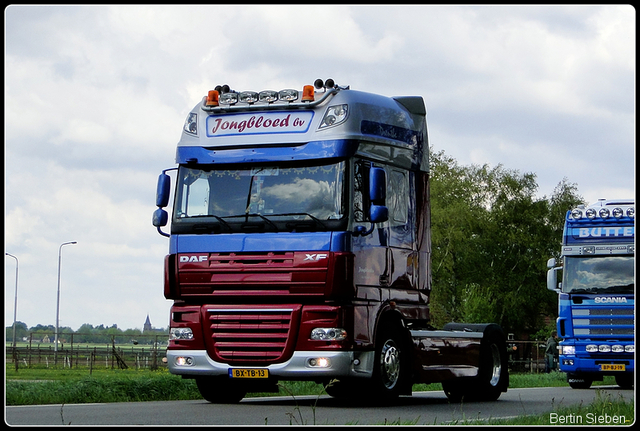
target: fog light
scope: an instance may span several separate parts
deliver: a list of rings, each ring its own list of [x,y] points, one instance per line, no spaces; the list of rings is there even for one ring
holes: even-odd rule
[[[322,357],[318,358],[310,358],[308,361],[308,365],[311,367],[323,368],[327,368],[330,367],[330,360],[327,358]]]
[[[176,365],[181,366],[192,366],[194,365],[194,361],[192,357],[186,357],[178,356],[180,357],[176,357],[175,362]]]
[[[572,366],[574,365],[574,360],[572,359],[565,359],[562,361],[563,365]]]

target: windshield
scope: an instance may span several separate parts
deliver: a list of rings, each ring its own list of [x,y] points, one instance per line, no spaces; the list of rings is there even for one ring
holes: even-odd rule
[[[338,221],[345,219],[345,183],[345,162],[311,166],[268,166],[227,169],[210,169],[179,167],[173,225],[189,229],[197,233],[201,231],[228,232],[252,230],[267,231],[331,230]]]
[[[627,256],[605,256],[583,257],[566,257],[563,271],[563,278],[562,291],[569,293],[632,293],[634,289],[634,256],[629,255]]]

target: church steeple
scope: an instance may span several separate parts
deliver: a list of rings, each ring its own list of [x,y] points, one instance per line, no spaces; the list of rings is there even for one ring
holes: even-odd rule
[[[149,331],[153,328],[152,327],[148,313],[147,315],[146,320],[143,327],[143,332],[148,331]]]

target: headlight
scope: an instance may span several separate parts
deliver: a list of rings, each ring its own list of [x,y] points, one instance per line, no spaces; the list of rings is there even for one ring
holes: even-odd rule
[[[341,341],[347,338],[347,333],[345,329],[339,328],[314,328],[311,332],[310,338],[313,340],[328,341]]]
[[[185,121],[184,126],[183,128],[185,132],[192,134],[197,135],[197,113],[189,113]]]
[[[190,340],[194,338],[193,333],[191,328],[186,327],[184,328],[171,328],[170,331],[170,340]]]
[[[567,355],[575,355],[575,346],[571,346],[571,345],[569,346],[562,346],[562,354]]]
[[[348,105],[342,104],[343,105],[330,106],[325,113],[325,114],[319,127],[321,129],[328,127],[337,125],[345,121],[347,117],[348,113]]]

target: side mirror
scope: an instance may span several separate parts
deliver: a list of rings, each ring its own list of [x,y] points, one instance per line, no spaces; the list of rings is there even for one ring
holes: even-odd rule
[[[386,173],[383,168],[375,167],[370,168],[370,176],[369,193],[371,202],[376,205],[384,205],[386,197]]]
[[[164,209],[160,208],[159,208],[154,211],[152,221],[153,226],[157,227],[159,228],[167,225],[168,219],[168,214]]]
[[[548,270],[547,275],[547,289],[556,292],[560,292],[560,289],[558,285],[557,276],[557,271],[562,270],[562,267],[556,267]]]
[[[160,208],[166,207],[169,203],[170,189],[170,177],[164,172],[159,175],[158,179],[156,199],[156,205]]]
[[[388,220],[388,208],[385,206],[375,205],[371,205],[370,212],[370,219],[373,224],[380,223],[384,222]]]
[[[386,173],[384,169],[377,167],[373,167],[370,169],[369,180],[369,199],[371,203],[369,211],[369,217],[371,222],[371,226],[368,230],[363,226],[357,226],[354,232],[354,236],[366,236],[373,232],[376,223],[382,223],[388,220],[388,209],[385,204],[386,196]]]
[[[555,258],[550,258],[547,262],[547,268],[549,268],[550,269],[555,267],[556,266],[556,262]]]
[[[168,219],[168,214],[165,210],[161,208],[157,208],[153,214],[152,223],[157,229],[158,233],[166,237],[170,237],[170,235],[162,231],[160,227],[166,226]]]

